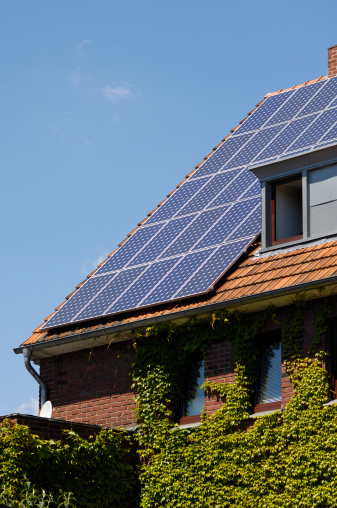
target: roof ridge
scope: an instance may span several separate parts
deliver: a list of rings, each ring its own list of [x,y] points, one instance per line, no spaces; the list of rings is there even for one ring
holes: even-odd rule
[[[264,97],[265,99],[271,96],[275,95],[292,90],[299,88],[322,81],[329,78],[326,77],[328,76],[320,76],[320,77],[313,80],[306,81],[306,82],[299,85],[295,85],[289,88],[285,89],[281,89],[275,92],[271,92],[265,95]]]
[[[86,277],[83,281],[76,285],[75,289],[70,294],[66,296],[63,302],[58,305],[55,309],[44,321],[40,326],[35,329],[33,333],[41,328],[40,327],[52,317],[81,286],[97,272],[102,265],[106,263],[111,256],[149,219],[167,200],[171,196],[202,166],[227,139],[231,136],[268,97],[294,89],[296,89],[311,84],[327,79],[326,75],[321,77],[287,89],[266,94],[262,100],[256,104],[255,108],[248,112],[245,118],[240,121],[237,126],[230,130],[229,134],[223,138],[201,162],[195,166],[193,170],[187,174],[183,180],[179,183],[173,191],[169,193],[163,201],[159,203],[155,209],[148,213],[146,217],[141,221],[137,225],[132,231],[127,234],[125,239],[121,241],[115,249],[111,253],[107,255],[106,259],[99,264],[96,269],[86,276]]]

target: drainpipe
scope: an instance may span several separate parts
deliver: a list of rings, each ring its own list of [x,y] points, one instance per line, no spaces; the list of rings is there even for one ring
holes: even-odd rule
[[[32,353],[28,348],[23,348],[22,351],[24,358],[25,367],[34,378],[39,384],[40,385],[41,407],[43,406],[47,399],[47,389],[45,384],[31,364],[30,362],[30,358]]]

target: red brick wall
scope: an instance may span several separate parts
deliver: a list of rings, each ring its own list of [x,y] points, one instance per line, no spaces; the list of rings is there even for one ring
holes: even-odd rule
[[[235,378],[234,369],[235,369],[234,358],[234,346],[232,342],[224,341],[225,342],[215,344],[211,346],[205,359],[205,381],[212,382],[222,382],[233,383]],[[205,398],[205,410],[207,414],[211,414],[222,406],[223,402],[216,396],[207,394]]]
[[[337,45],[328,48],[328,76],[329,78],[337,76]]]
[[[205,381],[216,382],[225,382],[230,383],[234,382],[235,377],[234,370],[234,347],[232,343],[224,341],[223,343],[216,344],[211,347],[205,359]],[[310,347],[315,337],[315,316],[317,311],[321,305],[321,301],[318,299],[311,301],[307,301],[305,306],[304,329],[304,338],[303,347],[305,356],[314,356],[309,353]],[[276,310],[274,316],[268,319],[263,332],[281,332],[281,339],[289,316],[293,314],[294,310],[294,306],[287,306]],[[288,375],[285,371],[284,366],[282,366],[282,404],[284,408],[294,393],[293,388]],[[210,414],[219,408],[223,402],[218,397],[207,394],[205,400],[205,407],[206,413]],[[332,310],[332,315],[337,315],[337,301],[336,297],[331,297],[330,302]],[[322,349],[329,349],[328,336],[322,339]],[[327,361],[327,367],[329,367],[329,358]]]
[[[48,396],[54,406],[53,417],[69,421],[95,424],[110,427],[120,426],[127,427],[136,423],[134,411],[135,405],[131,382],[130,372],[133,359],[133,352],[126,342],[122,342],[113,345],[109,348],[101,347],[81,351],[41,360],[41,376],[47,385],[48,391]],[[232,342],[224,341],[211,346],[205,359],[205,380],[210,381],[231,383],[235,380],[234,367],[234,347]],[[316,311],[321,305],[320,300],[306,302],[304,325],[304,351],[307,356],[315,335],[315,317]],[[275,310],[274,316],[267,321],[264,332],[283,332],[289,315],[293,313],[295,307],[289,306]],[[282,372],[282,378],[283,408],[294,393],[288,376],[283,367]],[[205,409],[209,414],[220,408],[223,402],[215,396],[205,396]],[[333,315],[337,315],[337,297],[330,298],[333,311]],[[327,339],[322,339],[322,349],[328,346]]]
[[[53,407],[53,418],[62,419],[75,422],[87,423],[110,427],[120,426],[127,427],[135,423],[134,406],[134,393],[131,389],[131,379],[130,372],[133,359],[133,353],[126,343],[120,343],[108,347],[97,347],[41,360],[40,374],[47,386],[49,400],[51,400]]]

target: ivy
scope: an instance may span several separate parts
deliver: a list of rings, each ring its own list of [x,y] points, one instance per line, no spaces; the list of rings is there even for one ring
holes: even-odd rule
[[[19,503],[27,495],[27,478],[36,491],[47,493],[44,500],[49,499],[50,506],[58,506],[57,500],[61,491],[72,493],[72,498],[76,499],[75,506],[81,508],[111,507],[132,508],[137,504],[138,488],[138,471],[134,460],[132,464],[132,446],[131,439],[123,432],[104,429],[96,436],[87,441],[71,431],[66,431],[66,438],[65,442],[46,440],[41,439],[30,433],[28,427],[20,425],[15,425],[9,420],[4,420],[0,426],[0,483],[2,498],[11,501],[10,506],[24,506]]]
[[[322,406],[326,399],[328,386],[325,371],[322,367],[321,358],[314,360],[309,359],[294,361],[291,374],[297,392],[283,413],[277,412],[257,419],[254,425],[247,431],[239,431],[238,426],[247,415],[247,397],[245,382],[238,371],[236,383],[224,389],[221,393],[225,398],[224,406],[213,415],[206,418],[199,427],[193,429],[169,430],[160,450],[143,469],[141,477],[143,482],[141,504],[142,508],[157,507],[220,507],[246,507],[259,506],[268,508],[297,507],[335,507],[337,503],[337,410],[336,406]]]
[[[295,306],[295,313],[289,313],[287,321],[283,332],[282,343],[283,360],[290,360],[299,357],[303,356],[303,340],[304,322],[305,300],[301,297],[297,297],[294,302]]]
[[[323,336],[327,333],[328,329],[327,317],[331,314],[332,309],[327,299],[323,299],[320,303],[320,307],[315,316],[315,337],[311,346],[310,351],[312,353],[316,352],[317,349],[320,345]]]
[[[132,367],[133,386],[136,390],[137,414],[139,428],[135,437],[141,458],[140,467],[134,459],[133,444],[127,433],[105,430],[87,442],[69,430],[64,443],[42,440],[30,434],[27,428],[4,421],[0,428],[0,484],[2,488],[2,499],[13,499],[12,506],[20,506],[19,499],[24,493],[26,478],[41,491],[47,491],[56,499],[61,490],[71,492],[76,506],[83,507],[199,508],[298,508],[333,508],[337,506],[337,405],[325,405],[329,391],[327,371],[323,368],[324,352],[312,358],[302,359],[305,300],[296,298],[295,311],[286,322],[283,337],[284,364],[296,392],[284,411],[277,411],[259,418],[246,430],[254,387],[258,349],[258,336],[265,326],[267,319],[273,319],[273,309],[251,315],[224,311],[213,314],[210,321],[190,321],[181,326],[170,324],[135,330],[132,343],[136,358]],[[200,426],[188,429],[178,429],[179,408],[182,397],[192,397],[195,392],[200,365],[210,347],[220,341],[230,341],[234,344],[235,360],[235,379],[233,383],[204,382],[203,389],[222,398],[222,407],[210,416],[203,412]],[[311,351],[318,348],[322,337],[327,331],[327,318],[331,312],[328,302],[323,300],[315,315],[315,337]]]
[[[213,315],[210,323],[190,323],[182,327],[160,327],[137,332],[134,342],[136,357],[133,374],[138,394],[139,448],[144,460],[141,470],[141,507],[193,507],[200,508],[253,507],[337,507],[337,406],[323,406],[328,394],[327,374],[322,365],[323,353],[315,359],[302,359],[305,301],[298,298],[295,303],[295,313],[287,321],[284,332],[283,349],[286,367],[295,390],[295,394],[284,410],[257,419],[247,431],[243,430],[251,410],[250,400],[254,385],[258,344],[257,337],[269,317],[273,317],[273,309],[254,315],[243,315],[237,312],[220,312]],[[203,386],[210,394],[214,393],[223,399],[223,406],[212,415],[202,414],[202,425],[189,429],[178,429],[174,424],[175,405],[186,385],[192,394],[196,375],[188,386],[186,381],[196,370],[208,347],[219,340],[233,341],[235,352],[235,382],[231,384],[206,382]],[[326,331],[327,306],[320,317],[316,317],[316,333],[320,338]]]

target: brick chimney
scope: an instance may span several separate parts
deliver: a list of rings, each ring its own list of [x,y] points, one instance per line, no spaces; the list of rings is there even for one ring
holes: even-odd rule
[[[335,45],[328,48],[328,78],[335,77],[337,76],[337,45]]]

